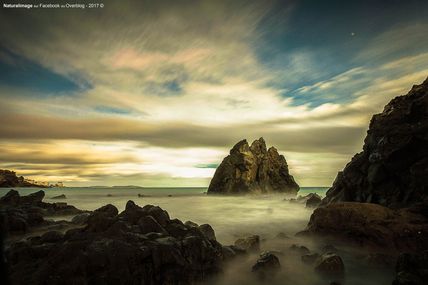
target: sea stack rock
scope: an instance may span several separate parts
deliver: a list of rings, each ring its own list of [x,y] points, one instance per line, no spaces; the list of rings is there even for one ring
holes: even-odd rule
[[[222,162],[217,169],[212,179],[208,189],[208,194],[236,194],[259,193],[281,192],[295,195],[299,189],[298,185],[289,173],[287,162],[283,155],[280,155],[274,146],[267,149],[264,139],[261,138],[254,141],[250,146],[245,139],[239,142],[230,150],[230,154],[224,158]]]
[[[417,202],[427,201],[428,197],[428,79],[420,85],[414,85],[407,95],[397,97],[384,107],[383,112],[372,117],[362,152],[355,155],[342,172],[339,173],[333,185],[329,190],[323,200],[323,205],[344,201],[366,202],[380,204],[388,207],[397,208],[409,206]]]

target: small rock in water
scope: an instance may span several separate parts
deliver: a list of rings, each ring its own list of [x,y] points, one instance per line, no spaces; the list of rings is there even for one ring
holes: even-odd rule
[[[272,276],[279,271],[281,267],[280,262],[277,256],[270,252],[263,252],[260,256],[256,263],[252,268],[252,272],[256,273],[260,279],[265,279]]]
[[[65,194],[60,194],[62,195],[55,196],[50,199],[66,199],[67,198]]]
[[[244,237],[246,238],[241,238],[235,241],[234,245],[242,249],[252,252],[259,252],[260,250],[260,237],[257,235],[252,235],[254,236]]]
[[[326,253],[330,252],[337,253],[339,251],[335,246],[330,244],[327,244],[322,247],[321,246],[321,251],[322,253]]]
[[[417,253],[404,253],[399,256],[396,265],[396,276],[392,284],[395,285],[423,285],[427,284],[428,276],[428,250]]]
[[[304,254],[309,254],[310,252],[310,250],[305,246],[293,244],[294,245],[290,246],[290,249],[299,253],[303,255]]]
[[[320,198],[322,197],[315,193],[309,197],[306,202],[306,207],[309,208],[314,208],[318,207],[321,203],[322,199]]]
[[[315,271],[324,276],[329,277],[336,277],[340,278],[344,277],[345,269],[345,267],[343,261],[341,257],[334,253],[325,253],[317,259],[315,266]]]
[[[110,194],[105,195],[108,197],[114,197],[112,196],[114,195]]]
[[[306,254],[301,256],[302,262],[303,262],[307,264],[312,264],[318,259],[320,255],[318,253],[315,253],[311,254]]]
[[[286,234],[282,232],[281,232],[277,234],[276,237],[278,239],[289,239],[289,236]]]

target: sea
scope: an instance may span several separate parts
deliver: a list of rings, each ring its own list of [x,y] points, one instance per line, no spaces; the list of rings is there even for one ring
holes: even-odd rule
[[[302,263],[300,255],[289,251],[292,244],[304,245],[309,248],[311,252],[318,252],[323,245],[321,241],[299,237],[295,234],[303,230],[307,225],[313,210],[301,204],[289,202],[283,194],[232,196],[206,195],[207,187],[183,188],[151,188],[130,186],[126,187],[99,187],[71,187],[42,189],[46,193],[44,201],[52,203],[57,202],[65,202],[83,210],[94,210],[107,204],[113,204],[118,208],[119,212],[124,210],[127,201],[131,200],[141,206],[149,204],[159,206],[168,212],[171,218],[177,218],[183,221],[190,221],[200,224],[210,224],[214,230],[217,240],[224,245],[232,244],[239,238],[251,235],[259,235],[261,240],[261,250],[278,252],[281,263],[281,272],[268,284],[277,285],[283,284],[304,285],[309,284],[318,285],[329,284],[330,280],[325,280],[316,274],[311,266]],[[342,255],[346,268],[346,285],[367,285],[392,284],[393,269],[379,269],[368,266],[348,250],[343,249]],[[258,285],[265,284],[255,280],[248,273],[258,256],[250,255],[247,259],[234,262],[228,266],[226,271],[219,279],[213,280],[208,285],[254,284]],[[310,193],[316,193],[324,197],[328,187],[302,187],[298,194],[303,196]],[[41,190],[41,188],[15,188],[22,196]],[[0,196],[6,194],[11,188],[0,188]],[[70,216],[49,218],[57,220],[71,220]],[[280,233],[284,234],[289,238],[283,239],[275,238]],[[66,199],[52,199],[61,194],[65,195]],[[364,252],[358,252],[362,257]]]

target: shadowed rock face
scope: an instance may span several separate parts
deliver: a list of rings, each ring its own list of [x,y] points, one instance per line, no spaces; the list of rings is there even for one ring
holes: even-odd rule
[[[391,251],[418,251],[428,249],[428,222],[427,207],[423,204],[415,205],[411,207],[397,210],[392,209],[376,204],[352,202],[344,202],[342,203],[336,203],[318,208],[312,214],[306,230],[297,234],[307,236],[320,236],[337,240],[341,240],[365,247],[370,248],[380,248],[387,249]]]
[[[267,149],[264,139],[261,138],[254,141],[250,147],[246,140],[239,141],[231,150],[229,155],[225,157],[217,169],[211,182],[208,189],[208,194],[218,193],[219,194],[232,194],[261,193],[278,192],[296,194],[299,188],[293,177],[289,173],[288,166],[284,156],[279,154],[277,150],[273,147]]]
[[[222,245],[215,240],[214,230],[208,225],[186,225],[177,219],[171,219],[166,211],[157,206],[149,205],[141,207],[129,200],[124,211],[119,214],[116,207],[110,204],[93,211],[81,227],[68,230],[64,235],[58,232],[48,232],[40,237],[36,236],[21,242],[12,243],[5,252],[9,265],[10,279],[12,284],[151,284],[167,285],[174,284],[196,284],[221,271],[221,266],[224,258]],[[228,258],[234,257],[235,251],[230,248]]]
[[[323,201],[323,205],[341,201],[369,202],[383,205],[389,207],[403,207],[428,199],[428,78],[424,83],[413,87],[407,95],[397,97],[386,105],[383,112],[373,116],[369,128],[362,152],[355,155],[342,172],[339,173],[332,187],[327,193]]]

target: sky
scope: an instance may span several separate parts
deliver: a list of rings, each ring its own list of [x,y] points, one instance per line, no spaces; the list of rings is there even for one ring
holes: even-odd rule
[[[286,157],[291,173],[301,186],[330,186],[336,175],[362,146],[371,116],[382,111],[384,105],[396,96],[405,94],[415,84],[420,84],[428,75],[428,0],[273,1],[206,0],[136,1],[104,1],[104,9],[0,9],[0,168],[10,169],[28,178],[52,182],[62,181],[68,186],[105,185],[176,186],[207,186],[216,168],[234,144],[244,138],[250,142],[260,137]]]

